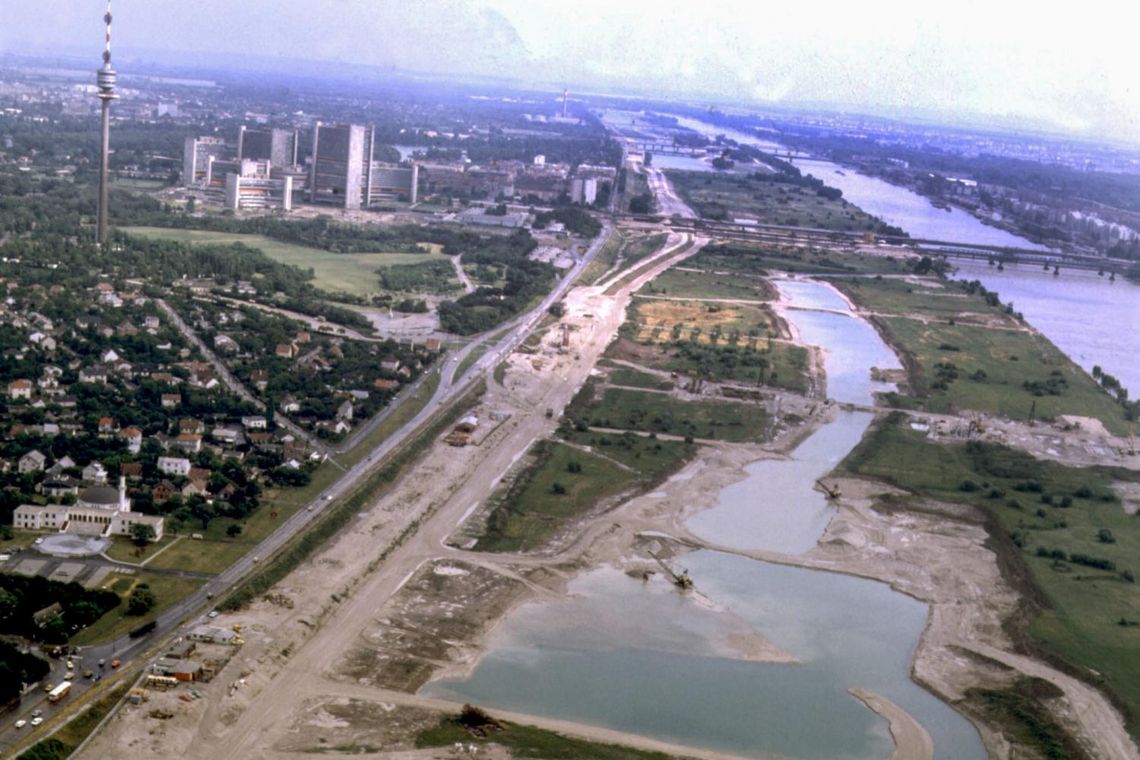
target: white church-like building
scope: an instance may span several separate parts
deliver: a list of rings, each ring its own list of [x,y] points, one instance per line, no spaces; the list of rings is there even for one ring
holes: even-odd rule
[[[163,537],[164,521],[162,517],[132,513],[130,500],[126,494],[126,478],[121,476],[118,489],[107,485],[94,485],[81,491],[76,504],[22,505],[14,510],[13,523],[14,528],[41,531],[55,531],[83,535],[108,537],[118,535],[129,535],[131,527],[136,524],[146,524],[153,528],[156,540]]]

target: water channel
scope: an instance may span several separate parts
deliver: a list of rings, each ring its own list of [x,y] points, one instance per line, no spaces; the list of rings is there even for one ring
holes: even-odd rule
[[[909,661],[926,622],[927,606],[871,580],[761,562],[722,552],[696,551],[681,560],[697,580],[698,594],[680,594],[662,580],[646,584],[610,567],[587,572],[573,581],[564,600],[527,604],[507,617],[492,636],[486,652],[469,677],[429,683],[422,693],[613,728],[680,743],[753,756],[775,755],[800,758],[886,758],[893,748],[886,723],[848,693],[855,686],[882,694],[915,717],[931,733],[938,758],[982,758],[985,752],[971,723],[909,679]],[[832,509],[811,487],[815,475],[827,473],[858,441],[872,416],[863,412],[843,412],[803,442],[788,461],[765,461],[750,466],[748,478],[722,491],[719,504],[689,523],[695,533],[737,548],[770,548],[795,554],[811,547],[825,528]],[[849,315],[846,302],[827,286],[812,281],[777,281],[781,294],[795,307],[786,314],[806,341],[824,344],[829,396],[839,400],[866,404],[881,386],[871,381],[870,366],[895,367],[898,361],[869,326]],[[742,656],[732,642],[754,630],[799,661],[794,663],[757,662]]]

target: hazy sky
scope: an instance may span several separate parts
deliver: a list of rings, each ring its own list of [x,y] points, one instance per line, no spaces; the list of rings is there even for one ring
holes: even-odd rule
[[[636,89],[750,102],[825,103],[871,112],[881,108],[1012,117],[1061,130],[1140,141],[1140,62],[1134,37],[1137,12],[1127,3],[1087,0],[1080,3],[957,0],[953,2],[863,0],[763,3],[729,0],[626,2],[616,0],[192,0],[115,0],[115,47],[125,60],[135,53],[160,49],[241,52],[397,66],[407,70],[488,74],[567,83],[571,89]],[[4,0],[0,5],[0,50],[89,45],[97,64],[102,0]]]

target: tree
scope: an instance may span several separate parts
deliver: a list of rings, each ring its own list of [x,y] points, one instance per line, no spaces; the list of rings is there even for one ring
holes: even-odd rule
[[[129,530],[129,535],[133,543],[140,548],[144,547],[153,542],[156,538],[156,533],[154,529],[151,525],[143,523],[134,523]]]
[[[155,606],[157,602],[155,595],[150,589],[147,584],[140,584],[134,588],[128,599],[126,611],[128,615],[135,616],[143,616]]]
[[[227,527],[226,532],[227,536],[231,538],[235,538],[241,534],[242,530],[241,526],[235,523]]]

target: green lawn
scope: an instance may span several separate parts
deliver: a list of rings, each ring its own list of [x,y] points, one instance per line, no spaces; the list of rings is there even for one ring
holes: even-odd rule
[[[655,390],[671,390],[675,384],[670,379],[622,366],[606,368],[609,383],[614,385]]]
[[[906,318],[878,318],[890,342],[904,353],[912,393],[923,400],[925,408],[934,412],[977,410],[1014,419],[1052,419],[1060,415],[1082,415],[1099,419],[1116,434],[1127,434],[1123,409],[1084,372],[1041,335],[1022,331],[994,329],[958,324],[928,323]]]
[[[898,315],[907,314],[920,315],[945,321],[952,319],[960,323],[978,323],[983,321],[994,326],[1017,327],[1022,324],[1001,307],[989,304],[981,294],[968,294],[958,283],[932,278],[923,279],[930,287],[894,278],[875,279],[861,278],[842,279],[836,278],[830,281],[861,307],[875,312]]]
[[[85,645],[107,641],[126,634],[131,630],[153,619],[166,608],[192,593],[202,584],[201,580],[155,574],[142,570],[132,576],[124,576],[113,573],[104,578],[103,587],[116,591],[123,599],[123,603],[103,616],[93,625],[81,631],[69,641],[74,645]],[[125,614],[127,597],[134,586],[141,583],[149,585],[157,600],[156,606],[145,616],[129,616]]]
[[[275,261],[313,270],[315,286],[330,293],[344,292],[356,296],[367,297],[381,293],[378,272],[383,267],[438,261],[448,262],[450,258],[438,252],[438,247],[425,243],[433,252],[424,254],[384,252],[366,253],[335,253],[321,249],[286,243],[259,235],[169,228],[141,227],[125,227],[122,231],[140,236],[166,239],[189,243],[241,243],[260,250]]]
[[[990,444],[936,445],[908,428],[900,416],[891,415],[871,432],[842,465],[859,474],[881,478],[908,490],[942,500],[974,504],[990,512],[1013,542],[1011,550],[1028,568],[1033,582],[1041,589],[1051,606],[1029,624],[1029,634],[1043,649],[1071,663],[1101,673],[1099,680],[1127,704],[1130,729],[1134,736],[1140,735],[1140,616],[1140,589],[1123,574],[1140,572],[1140,518],[1126,514],[1110,488],[1114,478],[1140,479],[1138,473],[1100,468],[1074,468],[1034,459],[1023,453]],[[1114,569],[1101,569],[1072,559],[1081,556],[1114,563]]]
[[[770,270],[776,270],[808,274],[849,274],[853,273],[884,274],[910,273],[911,269],[909,259],[818,249],[807,249],[769,244],[751,244],[739,242],[707,246],[684,263],[686,267],[719,272],[753,274],[765,274]]]
[[[589,380],[567,410],[568,416],[594,427],[623,429],[738,442],[765,440],[769,434],[770,420],[763,408],[757,405],[725,401],[682,401],[666,394],[615,388],[599,389]]]
[[[493,505],[482,535],[478,538],[475,549],[485,551],[525,551],[543,547],[572,520],[590,511],[600,500],[633,487],[653,482],[679,465],[692,451],[691,445],[676,441],[659,441],[631,434],[614,436],[594,433],[565,431],[565,440],[594,449],[592,453],[563,442],[546,440],[535,444],[528,453],[534,462],[508,486],[491,498]]]
[[[698,271],[669,269],[648,283],[637,292],[642,295],[658,295],[699,299],[716,299],[771,300],[776,296],[775,289],[767,281],[757,277],[743,277],[732,274],[722,274],[710,271]]]

